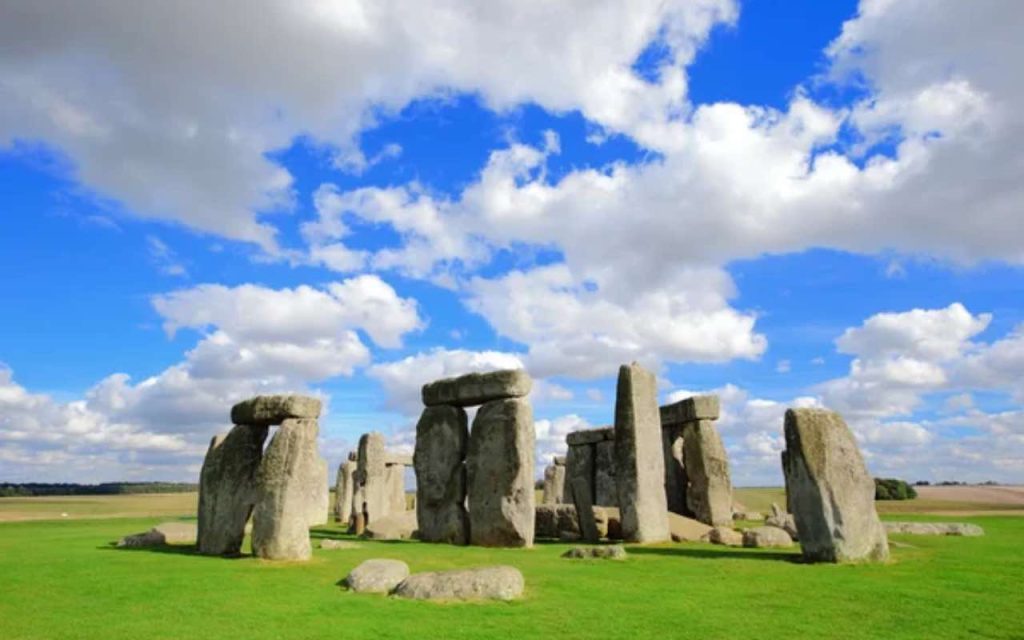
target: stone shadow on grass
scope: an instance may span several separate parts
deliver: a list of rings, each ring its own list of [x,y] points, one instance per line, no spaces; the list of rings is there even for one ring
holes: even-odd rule
[[[226,559],[231,560],[249,558],[255,557],[250,553],[242,553],[230,555],[215,555],[199,554],[196,544],[168,544],[147,546],[131,547],[118,547],[114,541],[96,548],[99,550],[126,552],[143,552],[193,556],[194,557],[222,560]]]
[[[644,555],[659,555],[708,559],[734,559],[789,562],[794,563],[802,563],[802,558],[801,552],[768,551],[746,551],[728,548],[724,549],[682,548],[660,547],[640,547],[626,546],[627,554]]]

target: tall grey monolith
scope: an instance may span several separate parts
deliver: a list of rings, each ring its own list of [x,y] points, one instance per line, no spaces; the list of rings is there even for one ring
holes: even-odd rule
[[[564,491],[566,480],[566,471],[565,458],[556,456],[550,465],[545,468],[543,485],[542,504],[562,504],[565,498]]]
[[[352,517],[354,475],[356,464],[354,451],[339,465],[337,474],[335,494],[335,504],[334,513],[335,521],[348,525]]]
[[[250,425],[236,425],[229,433],[216,436],[212,439],[201,470],[199,492],[197,546],[200,553],[209,555],[238,554],[241,548],[246,524],[253,510],[257,497],[255,485],[256,476],[262,457],[262,449],[269,427]]]
[[[466,471],[464,462],[469,438],[466,411],[459,407],[444,405],[425,407],[416,428],[416,443],[413,461],[417,482],[416,507],[420,541],[466,544],[468,540],[468,515],[465,507],[466,493]]]
[[[390,503],[387,486],[385,457],[386,453],[384,436],[378,432],[370,432],[361,436],[358,447],[357,462],[357,469],[355,473],[355,491],[357,511],[363,514],[365,526],[369,527],[377,520],[388,515]]]
[[[687,508],[694,518],[710,526],[732,526],[732,489],[728,459],[725,448],[713,422],[709,420],[697,420],[686,424],[683,433],[683,456],[688,484],[686,492]]]

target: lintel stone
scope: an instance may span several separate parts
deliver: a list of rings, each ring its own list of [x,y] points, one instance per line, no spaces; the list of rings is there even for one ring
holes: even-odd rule
[[[448,405],[459,407],[478,405],[495,400],[524,397],[532,390],[532,379],[523,369],[511,369],[482,373],[472,373],[457,377],[438,380],[424,385],[422,389],[422,398],[425,406]]]
[[[720,415],[720,404],[718,395],[701,395],[687,398],[678,402],[660,407],[660,417],[662,426],[686,423],[701,420],[717,420]]]
[[[234,424],[243,424],[261,426],[278,425],[289,419],[317,419],[321,410],[321,402],[319,398],[297,395],[270,395],[268,396],[257,396],[238,403],[231,408],[231,419]]]
[[[566,437],[566,441],[569,446],[574,446],[592,444],[608,440],[613,440],[615,436],[613,427],[609,426],[603,428],[582,430],[570,433]]]

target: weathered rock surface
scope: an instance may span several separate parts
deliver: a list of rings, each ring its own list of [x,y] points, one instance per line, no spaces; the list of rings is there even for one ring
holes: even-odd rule
[[[263,426],[277,425],[288,419],[318,419],[321,409],[321,401],[317,398],[298,395],[272,395],[270,396],[257,396],[234,405],[231,410],[231,419],[234,424],[258,425]]]
[[[317,421],[312,419],[288,419],[283,422],[267,448],[257,474],[257,500],[253,515],[252,545],[254,554],[264,559],[281,560],[306,560],[312,556],[308,529],[312,503],[320,504],[321,491],[319,484],[325,480],[323,462],[319,455],[317,442],[318,428]],[[322,504],[325,513],[327,504]]]
[[[198,515],[197,546],[200,553],[210,555],[239,554],[244,536],[246,524],[253,510],[257,499],[256,478],[263,454],[262,448],[269,429],[265,426],[236,425],[228,434],[215,436],[212,440],[204,461],[200,476]]]
[[[733,520],[756,521],[761,521],[765,520],[765,515],[760,512],[752,511],[733,511],[732,516]]]
[[[785,417],[786,462],[784,470],[788,499],[792,508],[804,558],[812,562],[881,561],[888,557],[887,536],[877,516],[874,501],[874,482],[867,470],[852,434],[840,416],[834,412],[818,409],[789,409]]]
[[[566,466],[552,463],[545,468],[544,477],[542,501],[543,504],[560,504],[564,502],[564,492],[566,481]]]
[[[573,487],[574,505],[576,509],[580,534],[583,541],[591,544],[595,544],[599,541],[600,537],[595,520],[593,506],[587,499],[588,492],[583,485],[584,481],[581,479],[576,479]]]
[[[329,480],[329,468],[326,459],[318,457],[318,462],[315,466],[316,479],[314,483],[315,493],[311,498],[308,504],[307,519],[309,526],[316,526],[326,524],[329,520],[330,501]]]
[[[793,546],[793,541],[789,535],[782,529],[776,527],[766,526],[762,526],[745,530],[742,535],[743,547],[764,548],[787,548]]]
[[[349,524],[352,518],[353,506],[354,473],[357,464],[354,460],[346,459],[339,467],[336,479],[334,514],[335,522]]]
[[[614,428],[610,426],[606,427],[581,430],[569,433],[566,437],[566,442],[568,446],[572,446],[594,444],[604,441],[614,440]]]
[[[778,527],[784,529],[794,541],[799,539],[798,533],[793,515],[784,511],[774,502],[771,506],[772,511],[765,520],[765,525]]]
[[[534,484],[534,464],[535,438],[532,408],[528,400],[517,398],[488,402],[478,410],[470,434],[466,463],[471,545],[487,546],[529,547],[533,545],[535,507]]]
[[[618,506],[618,496],[615,463],[615,444],[613,440],[605,440],[594,445],[594,471],[593,504],[604,506]]]
[[[617,388],[615,415],[615,440],[616,480],[621,518],[622,534],[628,542],[654,542],[667,540],[670,536],[667,514],[667,504],[664,485],[664,465],[660,416],[656,398],[657,390],[655,376],[637,364],[620,366]]]
[[[417,519],[415,511],[405,511],[392,513],[369,524],[364,531],[363,536],[374,540],[393,540],[410,539],[417,530]]]
[[[387,483],[385,459],[386,455],[384,436],[378,432],[372,432],[362,435],[359,441],[357,457],[357,469],[354,475],[355,481],[355,499],[356,509],[362,513],[366,526],[372,525],[375,520],[384,517],[390,513],[390,501]]]
[[[413,575],[407,578],[395,589],[394,594],[399,597],[423,600],[481,600],[485,599],[512,600],[520,596],[524,589],[525,582],[520,570],[510,566],[497,566],[476,569],[421,573]]]
[[[683,433],[683,454],[688,484],[686,495],[688,511],[698,520],[712,526],[729,526],[732,522],[732,490],[728,460],[725,448],[713,422],[706,420],[686,423]]]
[[[581,535],[575,506],[570,504],[559,504],[555,505],[537,505],[535,509],[535,538],[563,539],[572,541],[581,539]],[[609,535],[609,525],[617,520],[618,510],[613,508],[594,506],[592,510],[599,539]]]
[[[740,532],[728,527],[715,527],[709,531],[707,537],[708,541],[714,544],[718,544],[730,546],[743,546],[743,534]]]
[[[164,522],[145,532],[126,536],[117,543],[117,547],[139,547],[160,546],[168,544],[190,544],[195,542],[197,537],[197,524],[188,522]]]
[[[320,541],[319,548],[326,550],[343,550],[358,549],[363,546],[353,542],[333,539],[324,539]]]
[[[667,425],[662,423],[662,446],[665,468],[665,489],[668,511],[682,515],[689,515],[686,505],[686,495],[687,479],[683,456],[683,424],[671,424]]]
[[[426,407],[417,423],[414,465],[417,481],[416,509],[419,527],[419,537],[421,541],[465,544],[468,540],[468,515],[465,508],[466,486],[466,470],[464,462],[469,440],[466,412],[461,408],[446,406]]]
[[[447,405],[463,407],[483,404],[495,400],[525,397],[532,388],[532,379],[523,369],[494,371],[486,373],[473,373],[453,378],[443,379],[424,385],[422,389],[422,399],[425,406]]]
[[[365,561],[352,570],[344,580],[345,585],[354,592],[367,593],[389,593],[409,576],[409,566],[404,562],[392,559],[371,559]]]
[[[565,558],[582,559],[590,558],[620,560],[626,559],[627,554],[624,548],[620,545],[609,545],[607,546],[583,547],[575,547],[563,553],[561,557]]]
[[[659,410],[661,425],[680,424],[701,420],[718,420],[720,413],[720,403],[717,395],[704,395],[691,397],[668,405],[661,406]]]
[[[669,512],[668,516],[671,539],[676,542],[699,541],[711,531],[712,527],[694,519]]]
[[[405,466],[400,464],[389,464],[385,465],[385,474],[384,479],[387,504],[387,513],[391,514],[404,512],[406,508],[405,477]]]
[[[961,536],[984,536],[984,529],[977,525],[969,523],[947,523],[925,522],[882,522],[887,534],[934,535]]]
[[[589,502],[594,503],[593,487],[595,456],[595,447],[584,445],[577,445],[568,447],[566,462],[566,479],[563,500],[567,503],[574,504],[573,488],[577,480],[582,480],[589,493]]]

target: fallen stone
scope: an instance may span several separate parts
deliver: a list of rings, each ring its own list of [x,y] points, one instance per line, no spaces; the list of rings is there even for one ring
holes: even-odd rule
[[[694,519],[669,512],[668,517],[670,534],[673,541],[680,542],[699,541],[711,531],[712,527]]]
[[[686,494],[687,508],[694,518],[711,526],[729,526],[732,522],[732,490],[727,453],[713,422],[706,420],[686,423],[683,432],[683,455],[688,484]]]
[[[368,525],[362,535],[367,538],[377,540],[398,540],[411,539],[417,530],[417,519],[415,511],[405,511],[392,513]]]
[[[469,439],[466,412],[461,408],[446,406],[426,407],[417,423],[414,465],[417,481],[416,508],[420,540],[427,542],[439,542],[455,544],[466,544],[468,540],[468,514],[465,507],[466,491],[466,470],[464,462]]]
[[[742,533],[734,529],[727,527],[715,527],[709,531],[707,538],[710,543],[731,546],[743,546],[744,539]]]
[[[490,401],[478,410],[470,434],[466,461],[470,543],[477,546],[528,547],[533,545],[535,507],[534,478],[535,435],[532,408],[528,400],[517,398]]]
[[[473,373],[453,378],[443,379],[424,385],[422,389],[422,399],[425,406],[447,405],[462,407],[484,404],[491,401],[510,398],[519,398],[528,395],[532,387],[532,378],[522,369],[496,371],[485,373]]]
[[[389,593],[409,576],[409,567],[405,562],[391,559],[371,559],[363,562],[351,571],[343,582],[350,590],[360,593]]]
[[[874,502],[874,482],[867,469],[852,433],[837,413],[819,409],[789,409],[785,417],[786,454],[784,469],[787,493],[798,531],[804,558],[812,562],[883,561],[889,557],[886,533],[878,518]]]
[[[318,422],[312,419],[288,419],[283,422],[267,448],[257,474],[257,500],[253,515],[252,545],[254,554],[261,558],[273,560],[308,560],[311,556],[309,533],[310,502],[319,500],[321,494],[319,483],[324,480],[322,459],[319,455],[317,442]]]
[[[984,529],[977,525],[969,523],[947,523],[925,522],[882,522],[887,534],[932,535],[961,536],[984,536]]]
[[[717,395],[704,395],[691,397],[659,408],[660,421],[663,426],[673,424],[681,424],[701,420],[718,420],[720,413],[720,403]]]
[[[265,426],[278,425],[288,419],[318,419],[321,409],[321,402],[318,398],[296,395],[272,395],[270,396],[257,396],[234,405],[231,410],[231,419],[234,424],[239,424]]]
[[[621,365],[618,378],[615,413],[615,443],[616,479],[623,537],[627,541],[644,543],[668,540],[670,535],[664,486],[664,466],[660,418],[657,402],[657,386],[655,376],[637,364]]]
[[[610,426],[601,428],[581,430],[569,433],[566,437],[566,442],[568,446],[595,444],[600,442],[614,439],[614,428]]]
[[[793,540],[784,530],[776,527],[766,526],[762,526],[745,530],[742,535],[742,543],[744,547],[761,548],[787,548],[793,546]]]
[[[322,539],[319,545],[319,548],[325,550],[346,550],[363,548],[360,544],[348,541],[331,539]]]
[[[799,540],[798,533],[793,515],[784,511],[776,504],[772,503],[771,507],[772,511],[765,520],[765,525],[778,527],[786,530],[793,540]]]
[[[191,544],[196,542],[197,536],[197,523],[185,522],[164,522],[145,532],[124,537],[117,543],[117,547],[141,547],[184,544]]]
[[[519,570],[510,566],[496,566],[476,569],[421,573],[410,576],[401,582],[393,593],[398,597],[422,600],[474,600],[493,599],[506,601],[518,598],[524,590],[524,578]]]
[[[606,546],[584,547],[575,547],[563,553],[561,557],[577,559],[593,558],[619,560],[624,560],[627,556],[625,549],[620,545],[610,545]]]
[[[246,526],[257,500],[257,474],[263,455],[263,445],[269,429],[265,426],[240,425],[234,426],[228,434],[215,436],[212,440],[202,466],[199,491],[197,537],[198,553],[210,555],[235,555],[240,552]]]

